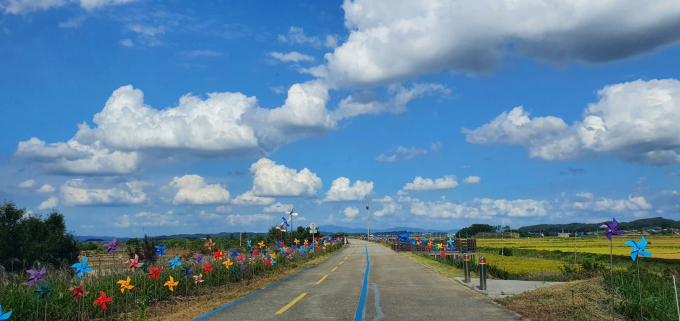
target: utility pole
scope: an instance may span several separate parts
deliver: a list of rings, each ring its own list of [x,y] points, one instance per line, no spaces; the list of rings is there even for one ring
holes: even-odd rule
[[[370,239],[370,215],[369,204],[366,204],[367,213],[368,231],[367,240]]]

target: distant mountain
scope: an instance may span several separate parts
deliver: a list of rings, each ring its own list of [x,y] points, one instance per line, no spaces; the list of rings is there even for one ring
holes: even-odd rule
[[[381,228],[371,229],[371,234],[382,233],[391,233],[407,231],[417,233],[424,233],[428,232],[441,233],[456,233],[458,229],[447,230],[449,231],[443,230],[425,229],[409,227],[396,227],[392,228],[386,228],[388,229]],[[367,233],[367,228],[351,228],[332,225],[326,225],[322,226],[319,226],[319,231],[326,233],[338,233],[342,232],[350,234],[363,233]]]
[[[527,226],[519,228],[520,231],[533,232],[545,231],[550,232],[559,232],[563,231],[568,232],[579,231],[598,231],[600,226],[605,222],[591,224],[583,223],[555,224],[543,224]],[[619,222],[619,228],[623,230],[640,230],[644,229],[675,228],[680,228],[680,221],[676,221],[659,217],[654,218],[649,218],[626,222]],[[606,223],[611,223],[611,221],[607,221]]]
[[[222,232],[218,233],[208,233],[186,234],[165,235],[155,236],[148,236],[152,239],[157,240],[180,239],[186,239],[191,240],[205,238],[207,234],[212,238],[227,238],[231,235],[234,235],[237,239],[239,236],[239,232]],[[81,236],[77,235],[73,237],[78,241],[83,242],[107,242],[111,240],[113,236]],[[249,236],[258,235],[265,235],[268,233],[243,232],[244,234]],[[117,237],[117,239],[122,241],[130,239],[129,237]]]

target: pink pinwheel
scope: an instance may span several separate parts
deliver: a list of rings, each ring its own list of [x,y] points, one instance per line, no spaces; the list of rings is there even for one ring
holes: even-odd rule
[[[612,238],[612,235],[616,235],[620,236],[624,234],[624,232],[619,230],[618,229],[619,224],[618,223],[614,218],[611,225],[605,223],[599,227],[601,228],[599,229],[606,229],[606,236],[611,242]]]
[[[114,236],[111,242],[107,242],[102,246],[109,249],[108,250],[109,255],[113,256],[113,253],[114,251],[122,249],[122,246],[117,245],[117,240]]]
[[[133,273],[135,272],[135,268],[141,268],[143,265],[143,263],[139,263],[139,259],[137,254],[135,254],[135,258],[134,259],[130,259],[126,262],[130,265],[130,269]]]
[[[42,280],[42,276],[46,274],[46,270],[44,266],[39,272],[35,270],[32,269],[27,271],[27,273],[31,274],[28,281],[28,286],[31,287],[33,283],[37,282]]]

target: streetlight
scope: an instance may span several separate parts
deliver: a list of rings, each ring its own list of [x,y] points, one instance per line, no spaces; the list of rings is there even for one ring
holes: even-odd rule
[[[366,204],[367,214],[368,231],[367,240],[370,240],[370,215],[369,204]]]
[[[293,225],[293,217],[298,215],[298,213],[295,213],[293,212],[294,208],[292,208],[290,213],[289,214],[289,218],[291,222],[291,228],[290,239],[291,245],[293,242],[293,230],[294,232]]]

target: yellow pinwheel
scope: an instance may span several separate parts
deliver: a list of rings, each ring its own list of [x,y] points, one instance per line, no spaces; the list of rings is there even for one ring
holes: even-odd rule
[[[234,263],[230,261],[230,258],[226,258],[228,259],[221,264],[225,265],[225,268],[229,269],[231,265],[235,264]]]
[[[121,293],[124,293],[125,290],[129,290],[133,288],[135,286],[130,285],[130,278],[128,275],[127,280],[120,280],[116,283],[121,285],[120,289]]]
[[[259,247],[262,248],[266,246],[264,242],[265,241],[262,241],[258,243]]]
[[[434,246],[438,249],[441,249],[442,248],[442,244],[441,243],[438,243]]]
[[[170,275],[170,280],[165,283],[164,286],[168,286],[168,287],[170,291],[174,291],[173,287],[177,286],[179,282],[178,281],[174,281],[174,278],[171,276]]]
[[[295,239],[294,242],[297,246],[298,245],[300,241],[297,239]]]
[[[276,255],[274,254],[270,254],[271,259],[274,260],[276,259]]]
[[[308,241],[306,238],[304,241],[304,245],[308,245]]]

